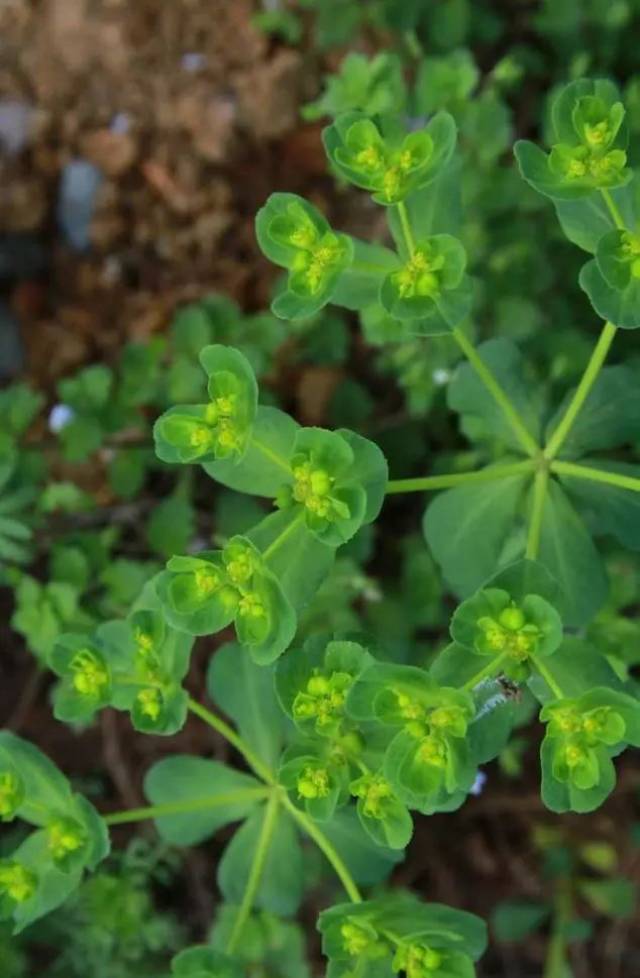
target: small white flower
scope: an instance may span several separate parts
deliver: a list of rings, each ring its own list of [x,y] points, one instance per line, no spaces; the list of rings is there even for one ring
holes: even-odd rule
[[[70,423],[75,417],[75,411],[68,405],[61,403],[55,405],[51,410],[48,421],[49,430],[54,433],[58,433]]]
[[[481,770],[479,770],[476,775],[475,779],[468,793],[476,797],[481,795],[487,782],[487,775]]]
[[[450,380],[451,376],[450,371],[444,368],[438,368],[432,372],[432,379],[436,386],[443,386],[447,384]]]

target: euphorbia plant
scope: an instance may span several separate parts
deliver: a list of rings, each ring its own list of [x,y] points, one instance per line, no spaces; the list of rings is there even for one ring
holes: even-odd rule
[[[566,236],[592,254],[579,280],[605,324],[577,390],[560,405],[545,404],[525,384],[518,349],[504,338],[475,347],[468,336],[474,285],[455,221],[455,121],[439,112],[422,131],[404,132],[398,119],[347,113],[325,131],[326,152],[339,177],[370,193],[388,217],[389,242],[366,243],[334,229],[313,205],[292,194],[274,194],[257,216],[257,236],[264,253],[287,272],[272,309],[282,319],[304,319],[330,302],[357,311],[365,322],[383,316],[392,321],[395,337],[449,337],[467,358],[450,383],[448,399],[484,465],[476,470],[390,480],[382,449],[354,431],[303,427],[278,408],[260,404],[255,372],[239,350],[208,344],[199,355],[207,380],[207,400],[171,408],[155,424],[156,455],[170,465],[200,465],[213,480],[236,491],[264,498],[271,510],[244,534],[231,534],[219,549],[174,555],[149,582],[127,618],[61,638],[48,662],[59,678],[53,710],[63,722],[86,722],[105,706],[129,712],[135,729],[163,736],[177,732],[191,712],[229,741],[249,770],[198,757],[171,755],[152,766],[144,784],[150,807],[100,816],[35,748],[6,733],[0,743],[0,816],[32,823],[36,830],[0,866],[0,908],[21,927],[57,906],[107,852],[107,826],[150,818],[166,842],[195,845],[230,823],[241,823],[220,861],[218,883],[233,916],[223,950],[190,948],[173,961],[175,978],[243,975],[237,952],[252,907],[293,914],[303,898],[301,839],[315,842],[335,872],[348,899],[322,912],[319,924],[330,978],[470,978],[487,942],[483,923],[470,914],[388,889],[368,900],[365,888],[382,882],[411,839],[414,818],[462,806],[482,766],[506,747],[516,718],[508,690],[527,688],[539,703],[546,732],[541,751],[543,801],[554,812],[594,810],[615,787],[615,756],[640,742],[640,709],[633,681],[614,672],[603,651],[580,636],[606,597],[606,576],[589,528],[603,529],[632,544],[640,479],[631,465],[592,454],[619,448],[638,435],[639,423],[625,413],[626,366],[602,368],[618,329],[640,325],[637,179],[627,162],[624,110],[611,83],[582,81],[570,84],[554,102],[551,152],[520,142],[515,152],[525,180],[553,201]],[[387,495],[443,490],[426,508],[423,533],[448,585],[461,601],[450,622],[450,640],[429,664],[394,662],[370,635],[319,634],[298,642],[298,618],[312,602],[341,548],[377,518]],[[238,641],[218,649],[209,667],[208,692],[234,725],[189,696],[184,687],[193,637],[218,633],[233,623]]]

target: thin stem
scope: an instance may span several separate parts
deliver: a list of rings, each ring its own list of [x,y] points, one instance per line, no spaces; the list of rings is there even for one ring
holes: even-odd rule
[[[268,561],[276,551],[298,527],[304,518],[304,510],[302,509],[290,522],[285,528],[262,553],[262,557],[264,561]]]
[[[409,255],[413,256],[415,252],[415,242],[409,219],[407,208],[403,200],[396,205],[398,214],[400,221],[402,230]]]
[[[482,669],[470,679],[461,686],[462,691],[471,691],[483,681],[488,678],[492,678],[497,675],[500,671],[502,664],[507,657],[507,653],[502,653],[493,659]]]
[[[536,655],[531,655],[530,659],[536,669],[540,674],[549,687],[556,698],[561,699],[565,698],[562,689],[557,682],[542,658]]]
[[[539,449],[534,439],[525,426],[518,412],[490,369],[486,365],[474,347],[463,332],[457,327],[452,330],[452,334],[461,349],[475,370],[479,377],[502,411],[523,448],[527,454],[533,457],[538,454]]]
[[[601,193],[609,210],[614,222],[619,230],[624,230],[626,226],[623,218],[619,209],[615,203],[609,190],[605,188],[601,188]]]
[[[569,880],[562,880],[558,882],[554,903],[554,914],[552,932],[547,951],[544,970],[543,978],[566,978],[568,962],[567,958],[568,944],[566,935],[568,926],[571,922],[572,914],[572,900]]]
[[[549,461],[555,458],[567,437],[594,384],[603,365],[617,331],[616,327],[611,322],[606,322],[584,373],[565,414],[558,425],[544,451],[545,456]]]
[[[330,841],[322,831],[308,815],[295,807],[287,795],[284,795],[282,799],[284,805],[294,819],[303,830],[316,844],[325,856],[340,880],[350,900],[355,903],[362,902],[362,897],[346,865]]]
[[[201,719],[224,737],[245,759],[247,763],[259,777],[268,784],[272,785],[276,782],[273,773],[255,753],[251,748],[225,721],[193,699],[189,697],[188,704],[189,709]]]
[[[291,476],[291,469],[286,459],[275,452],[266,444],[252,435],[250,439],[250,443],[267,458],[286,472],[288,476]]]
[[[153,819],[178,814],[184,814],[202,810],[214,809],[221,806],[238,803],[267,796],[269,790],[265,788],[249,788],[212,796],[167,803],[106,814],[102,816],[104,822],[108,825],[117,825]]]
[[[438,490],[468,484],[497,481],[507,477],[521,474],[533,471],[535,464],[533,460],[526,460],[512,464],[498,465],[472,472],[447,474],[399,480],[392,480],[387,484],[386,495],[417,491]]]
[[[558,474],[611,485],[631,491],[640,492],[640,478],[582,465],[560,461],[553,461],[550,467],[552,471]]]
[[[547,495],[549,472],[546,466],[537,470],[534,482],[532,507],[525,556],[532,561],[538,557],[543,520],[544,509]]]
[[[272,790],[266,808],[265,815],[257,843],[242,900],[227,943],[226,951],[229,955],[235,950],[252,908],[260,885],[273,833],[276,827],[280,796],[277,790]]]

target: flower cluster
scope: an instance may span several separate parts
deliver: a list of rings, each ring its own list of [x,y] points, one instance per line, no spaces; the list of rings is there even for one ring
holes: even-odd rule
[[[553,700],[543,707],[540,717],[548,726],[541,751],[543,770],[543,794],[548,805],[556,810],[565,810],[570,807],[578,811],[586,811],[598,806],[615,786],[615,773],[612,757],[624,745],[640,746],[640,706],[636,700],[625,693],[602,687],[596,687],[579,697]]]
[[[233,348],[221,346],[208,346],[201,352],[200,361],[208,377],[209,403],[200,405],[180,405],[170,409],[158,419],[154,427],[154,434],[157,455],[164,461],[172,463],[210,462],[216,460],[239,459],[246,451],[257,409],[257,387],[253,371],[244,357]]]
[[[443,113],[435,117],[426,129],[408,134],[394,140],[383,135],[373,120],[356,113],[348,113],[340,117],[324,133],[325,146],[330,160],[342,175],[353,184],[371,192],[377,203],[387,206],[403,201],[409,194],[430,182],[448,160],[455,142],[455,128],[450,117]]]
[[[194,635],[214,633],[234,622],[239,642],[250,649],[255,658],[263,662],[272,661],[288,646],[295,630],[295,616],[277,580],[269,570],[259,551],[246,537],[233,537],[221,551],[203,551],[197,556],[180,556],[171,558],[156,585],[169,622],[176,628]]]

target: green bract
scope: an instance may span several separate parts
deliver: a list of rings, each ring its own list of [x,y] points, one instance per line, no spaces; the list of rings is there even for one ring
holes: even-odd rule
[[[356,113],[348,113],[340,117],[324,131],[323,137],[328,157],[341,174],[350,182],[372,193],[376,202],[388,206],[404,201],[409,194],[433,181],[448,162],[455,146],[456,131],[454,121],[447,113],[441,112],[436,115],[425,129],[405,135],[398,139],[385,138],[373,120]]]
[[[77,885],[86,869],[94,869],[107,854],[109,849],[106,827],[91,804],[83,797],[73,792],[69,783],[47,757],[31,744],[7,732],[0,732],[0,802],[6,815],[17,817],[34,828],[0,863],[0,919],[13,919],[15,933],[61,904]]]
[[[538,655],[547,656],[554,652],[561,643],[563,634],[562,622],[558,613],[546,600],[536,594],[528,594],[520,601],[516,602],[507,591],[496,588],[488,588],[479,592],[459,606],[452,619],[451,634],[455,642],[475,653],[501,659],[501,669],[514,679],[524,679],[528,674],[528,661]]]
[[[473,963],[483,952],[487,940],[485,924],[474,915],[437,904],[426,904],[407,894],[395,894],[357,904],[341,904],[321,913],[319,924],[323,939],[323,951],[330,961],[329,975],[333,978],[345,978],[354,974],[378,973],[373,970],[376,962],[386,962],[386,968],[380,974],[401,973],[412,978],[473,978],[475,971]]]
[[[273,302],[272,309],[275,314],[286,319],[304,318],[314,315],[330,300],[340,276],[350,265],[353,255],[353,243],[347,235],[333,232],[324,217],[305,200],[292,194],[278,193],[271,196],[256,217],[256,232],[259,244],[265,255],[277,264],[288,270],[287,287]]]
[[[631,231],[614,230],[605,234],[598,240],[595,259],[587,263],[582,270],[580,277],[580,284],[589,297],[597,313],[602,317],[620,328],[633,329],[640,327],[640,235]]]
[[[557,200],[574,200],[591,194],[596,190],[622,186],[631,178],[631,172],[626,165],[627,132],[624,123],[625,107],[618,101],[616,87],[607,81],[580,79],[566,87],[555,100],[552,109],[552,127],[555,141],[548,156],[533,143],[522,141],[515,144],[515,152],[523,177],[539,192]]]
[[[277,580],[268,568],[261,554],[246,537],[234,537],[222,551],[204,551],[198,556],[173,557],[167,564],[167,570],[158,578],[157,589],[168,620],[176,628],[194,636],[215,633],[234,621],[239,642],[248,647],[255,660],[265,663],[277,658],[289,644],[295,631],[295,614]]]
[[[238,460],[245,453],[256,414],[257,402],[257,386],[251,366],[240,352],[231,348],[217,345],[205,347],[200,354],[200,362],[208,377],[209,404],[183,405],[172,408],[159,418],[154,427],[156,452],[163,461],[173,463],[207,462],[217,460]]]
[[[280,508],[300,507],[307,528],[323,543],[335,547],[347,542],[363,524],[375,518],[382,503],[386,478],[386,462],[380,450],[372,443],[348,431],[329,432],[318,428],[303,428],[297,432],[290,461],[291,481],[283,485],[277,496],[277,503]]]
[[[539,716],[548,725],[541,751],[543,781],[542,790],[545,803],[554,811],[591,811],[602,803],[615,786],[615,770],[611,758],[625,745],[640,746],[640,705],[637,700],[626,694],[606,688],[594,688],[578,698],[555,700],[545,706]]]
[[[463,283],[466,260],[466,255],[462,244],[455,238],[447,234],[433,236],[416,244],[413,254],[401,267],[387,275],[382,285],[380,299],[385,310],[399,320],[432,320],[440,317],[446,328],[455,326],[469,313],[471,302],[471,293],[468,283]]]

